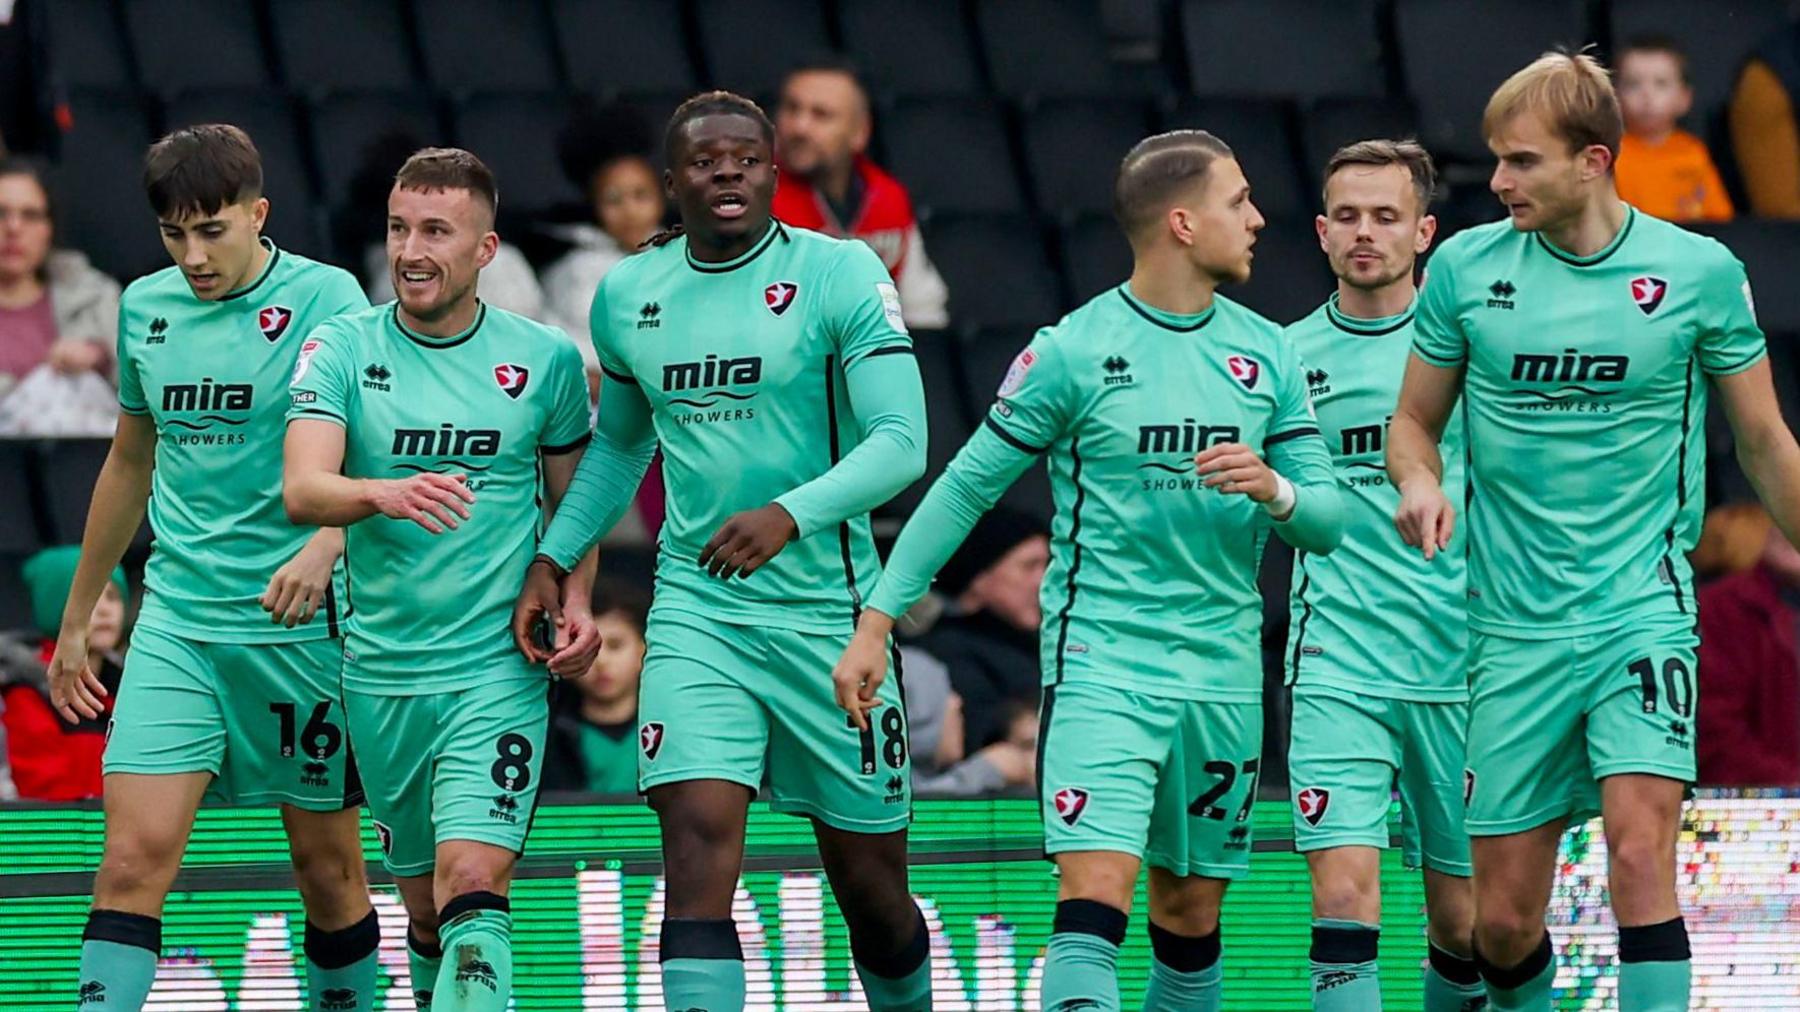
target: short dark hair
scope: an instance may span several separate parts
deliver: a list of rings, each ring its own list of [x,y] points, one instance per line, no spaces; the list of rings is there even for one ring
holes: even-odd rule
[[[498,191],[493,172],[476,156],[467,149],[432,147],[416,151],[405,161],[395,175],[394,184],[402,189],[426,192],[455,189],[466,190],[484,202],[491,214],[497,213]]]
[[[835,53],[819,53],[799,61],[790,66],[782,78],[780,92],[784,94],[788,85],[796,76],[808,73],[831,73],[847,77],[862,95],[865,105],[868,101],[868,88],[858,65],[848,57]]]
[[[35,159],[20,155],[0,155],[0,178],[12,176],[25,176],[35,183],[44,197],[48,216],[53,226],[56,220],[57,196],[45,165]]]
[[[241,128],[228,124],[202,124],[173,131],[152,144],[145,158],[143,176],[144,190],[157,217],[166,219],[191,215],[212,216],[226,206],[256,199],[262,195],[263,171],[260,154],[249,136]]]
[[[1614,62],[1615,74],[1622,65],[1625,57],[1633,53],[1661,53],[1669,55],[1675,60],[1683,84],[1690,84],[1688,69],[1688,57],[1675,38],[1667,34],[1651,33],[1632,37],[1620,48]]]
[[[1182,129],[1155,135],[1140,141],[1124,157],[1115,176],[1113,207],[1115,217],[1128,236],[1133,236],[1163,213],[1178,194],[1205,180],[1212,164],[1217,159],[1234,157],[1229,145],[1207,131],[1195,129]]]
[[[713,115],[735,115],[747,117],[755,121],[764,140],[774,146],[774,128],[771,120],[757,103],[739,94],[722,90],[716,90],[697,94],[684,101],[672,114],[665,131],[664,144],[665,162],[672,167],[675,163],[674,151],[682,128],[693,120]]]
[[[615,612],[621,615],[637,632],[641,637],[645,634],[650,603],[649,597],[638,587],[618,581],[602,579],[594,588],[592,603],[592,615],[597,618]]]
[[[1427,212],[1434,198],[1437,175],[1434,162],[1428,151],[1414,139],[1369,139],[1355,142],[1339,148],[1328,161],[1323,177],[1326,184],[1339,170],[1348,166],[1374,166],[1400,165],[1408,171],[1418,200],[1418,208],[1421,215]]]

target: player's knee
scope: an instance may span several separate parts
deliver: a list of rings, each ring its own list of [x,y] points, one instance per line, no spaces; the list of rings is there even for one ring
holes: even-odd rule
[[[1429,907],[1427,913],[1428,937],[1431,941],[1450,952],[1462,956],[1466,956],[1473,937],[1474,927],[1474,914],[1472,904],[1451,902]]]
[[[109,833],[95,883],[95,896],[97,901],[140,894],[154,889],[171,879],[178,866],[183,850],[182,841],[178,838],[152,832]]]
[[[1638,892],[1666,880],[1673,886],[1674,841],[1662,839],[1662,834],[1653,831],[1622,833],[1609,842],[1610,856],[1610,877],[1615,889],[1622,887]]]
[[[463,861],[441,866],[438,872],[436,891],[437,895],[451,898],[478,893],[500,894],[505,892],[505,878],[490,866],[477,861]]]
[[[1510,966],[1519,963],[1534,951],[1546,930],[1541,916],[1529,916],[1522,910],[1504,908],[1496,910],[1484,910],[1477,916],[1474,931],[1475,944],[1487,961],[1498,966]]]
[[[329,842],[308,841],[304,843],[296,841],[291,844],[291,859],[298,888],[310,911],[318,905],[362,904],[366,899],[368,890],[364,858],[360,852],[350,852]]]
[[[1313,881],[1313,913],[1315,918],[1350,920],[1372,923],[1379,923],[1380,905],[1378,883],[1361,881],[1356,876],[1334,876]]]
[[[1193,885],[1188,887],[1152,891],[1149,903],[1151,917],[1155,923],[1179,935],[1195,937],[1209,935],[1219,928],[1223,888],[1209,888],[1204,885]]]

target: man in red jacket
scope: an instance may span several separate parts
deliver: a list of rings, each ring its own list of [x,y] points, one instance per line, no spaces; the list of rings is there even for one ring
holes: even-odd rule
[[[772,209],[775,217],[785,223],[838,236],[853,236],[867,242],[880,256],[899,289],[903,319],[910,328],[941,329],[948,324],[945,283],[927,257],[909,195],[903,185],[872,162],[865,154],[872,131],[868,96],[852,67],[841,62],[808,63],[790,72],[783,85],[775,122],[780,175]]]
[[[1800,554],[1771,523],[1762,556],[1753,568],[1720,579],[1698,590],[1701,637],[1699,672],[1702,689],[1696,740],[1699,782],[1709,785],[1746,786],[1800,786],[1800,626]]]

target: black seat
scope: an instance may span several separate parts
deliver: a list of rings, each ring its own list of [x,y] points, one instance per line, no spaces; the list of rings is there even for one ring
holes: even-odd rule
[[[860,0],[840,6],[841,25],[846,45],[875,90],[904,95],[975,95],[984,89],[959,6],[939,0]]]
[[[1579,0],[1510,0],[1504,3],[1471,4],[1465,0],[1398,0],[1394,16],[1407,86],[1419,110],[1422,142],[1440,159],[1485,162],[1492,158],[1481,135],[1481,118],[1490,95],[1507,77],[1556,45],[1578,46],[1583,43],[1583,19]]]
[[[59,0],[40,6],[47,16],[49,45],[57,76],[72,87],[124,89],[132,84],[124,38],[114,4],[108,0]]]
[[[967,398],[975,415],[977,425],[982,424],[995,400],[995,394],[1014,359],[1032,341],[1036,326],[989,329],[973,334],[962,343],[963,366],[968,388]],[[1055,512],[1045,463],[1041,456],[1001,497],[1000,504],[1020,510],[1047,522]],[[1039,323],[1044,326],[1056,322],[1048,319]]]
[[[1221,289],[1222,294],[1247,306],[1278,324],[1287,325],[1304,318],[1329,296],[1335,283],[1310,218],[1271,219],[1257,237],[1251,278],[1246,284],[1227,286]]]
[[[593,94],[694,92],[696,85],[682,28],[680,5],[676,0],[553,0],[552,15],[557,42],[575,89]]]
[[[1688,59],[1687,73],[1696,95],[1691,119],[1692,129],[1703,134],[1711,117],[1725,104],[1745,59],[1763,40],[1787,24],[1787,6],[1779,0],[1716,0],[1703,4],[1672,0],[1634,0],[1609,4],[1614,63],[1622,47],[1639,37],[1658,34],[1679,42]]]
[[[142,190],[141,168],[151,133],[135,93],[77,92],[70,95],[71,128],[63,135],[56,175],[64,199],[59,202],[57,228],[59,244],[85,251],[99,268],[123,281],[169,263],[157,240],[156,222]]]
[[[1043,237],[1030,218],[1012,217],[951,218],[932,222],[925,236],[931,257],[945,279],[950,295],[950,315],[959,327],[1038,326],[1051,322],[1059,315],[1063,301],[1054,270],[1045,253]]]
[[[552,143],[567,114],[566,104],[554,95],[486,94],[473,96],[459,105],[456,114],[456,134],[459,144],[478,155],[495,173],[503,207],[522,212],[541,211],[560,202],[581,199],[581,195],[563,174]]]
[[[1149,120],[1142,105],[1126,100],[1062,100],[1042,103],[1027,113],[1022,126],[1026,164],[1041,209],[1066,219],[1083,213],[1104,212],[1110,208],[1115,174],[1124,155],[1149,132]]]
[[[1385,92],[1376,0],[1336,0],[1327,4],[1313,0],[1185,0],[1181,7],[1182,34],[1194,93],[1209,96],[1280,97],[1308,99],[1329,96],[1377,97]]]
[[[272,91],[190,91],[168,105],[167,119],[170,130],[203,123],[230,123],[248,132],[262,157],[264,176],[263,193],[272,203],[266,232],[283,247],[310,257],[319,257],[324,249],[318,211],[307,169],[309,161],[294,107],[283,95]]]
[[[1064,262],[1067,266],[1071,295],[1076,303],[1082,303],[1125,281],[1130,274],[1133,262],[1129,244],[1116,222],[1109,216],[1086,216],[1066,225],[1061,232]]]
[[[695,15],[701,47],[708,65],[707,80],[714,86],[753,96],[765,96],[777,89],[784,74],[795,62],[828,52],[832,48],[825,24],[822,5],[813,0],[695,0]]]
[[[440,88],[457,95],[477,91],[551,91],[560,85],[550,42],[550,31],[538,4],[499,0],[414,0],[419,44],[430,79]],[[536,142],[549,148],[551,135],[546,135]]]
[[[0,486],[0,554],[28,555],[41,547],[42,540],[32,499],[30,475],[35,468],[35,442],[7,438],[0,440]]]
[[[1020,213],[1025,207],[1000,110],[989,101],[932,99],[901,102],[880,116],[877,121],[891,170],[909,188],[915,204],[929,212]]]
[[[168,95],[188,88],[259,88],[269,83],[269,61],[263,49],[253,5],[237,0],[135,0],[123,5],[142,82],[149,88]]]
[[[397,0],[280,0],[269,5],[274,41],[282,61],[285,78],[293,89],[308,92],[411,88],[416,82],[406,29]]]
[[[880,516],[905,516],[910,514],[971,433],[971,422],[964,402],[960,360],[960,344],[955,335],[941,331],[915,330],[912,334],[913,346],[925,392],[927,411],[927,467],[924,475],[875,513]]]
[[[1296,145],[1291,124],[1292,114],[1286,103],[1269,100],[1212,100],[1185,98],[1164,124],[1167,128],[1195,128],[1208,130],[1231,147],[1252,188],[1252,200],[1266,217],[1287,217],[1313,213],[1317,201],[1301,188],[1295,159]]]
[[[1157,90],[1157,79],[1133,74],[1129,68],[1114,66],[1107,58],[1104,30],[1095,4],[1065,0],[985,0],[975,5],[976,21],[996,88],[1007,96],[1095,96],[1122,93],[1145,95]]]
[[[1791,282],[1795,250],[1800,249],[1800,223],[1769,220],[1741,219],[1730,223],[1688,226],[1717,238],[1743,263],[1750,283],[1758,322],[1770,335],[1800,333],[1800,287]]]
[[[387,133],[402,130],[416,137],[423,144],[442,143],[444,136],[430,101],[416,91],[383,93],[347,93],[331,95],[313,104],[310,119],[324,194],[328,205],[336,206],[346,198],[349,184],[359,167],[362,156],[370,142]]]
[[[44,444],[39,463],[43,491],[48,510],[49,529],[45,533],[45,544],[75,544],[80,542],[95,483],[110,448],[110,440],[104,438],[57,439]],[[132,543],[140,548],[149,544],[150,533],[147,521],[140,528]]]
[[[1356,141],[1378,138],[1399,139],[1415,136],[1417,131],[1416,116],[1404,100],[1382,99],[1328,99],[1316,103],[1302,113],[1302,146],[1306,178],[1310,182],[1319,181],[1332,154],[1341,147]]]
[[[30,600],[21,570],[26,557],[7,553],[0,553],[0,630],[40,633],[54,632],[50,630],[38,630],[34,628],[35,623]]]

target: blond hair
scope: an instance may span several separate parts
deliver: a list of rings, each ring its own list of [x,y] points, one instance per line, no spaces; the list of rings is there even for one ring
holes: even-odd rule
[[[1617,99],[1607,69],[1591,54],[1550,51],[1509,77],[1492,95],[1483,114],[1482,128],[1484,139],[1491,139],[1507,122],[1524,111],[1539,114],[1550,129],[1568,143],[1572,152],[1594,145],[1604,146],[1616,161],[1624,128]]]

